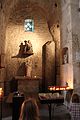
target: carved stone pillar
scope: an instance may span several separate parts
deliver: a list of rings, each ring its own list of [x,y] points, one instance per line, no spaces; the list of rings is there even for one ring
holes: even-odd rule
[[[42,48],[42,91],[44,91],[49,90],[47,89],[49,85],[55,85],[55,45],[54,41],[49,41],[45,43]]]

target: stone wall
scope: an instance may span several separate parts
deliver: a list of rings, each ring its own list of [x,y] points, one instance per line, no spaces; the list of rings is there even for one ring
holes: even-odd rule
[[[80,95],[80,13],[79,9],[80,7],[80,1],[77,0],[75,3],[75,0],[74,0],[72,1],[71,2],[71,7],[72,21],[72,45],[73,59],[73,71],[74,85],[75,91],[77,91]]]
[[[13,4],[14,8],[10,12],[10,14],[6,30],[6,37],[5,42],[6,40],[5,49],[5,53],[6,74],[6,79],[10,80],[10,79],[16,75],[20,65],[25,62],[30,61],[32,62],[32,72],[31,77],[34,77],[35,75],[39,77],[42,77],[42,46],[48,41],[52,41],[53,39],[49,30],[49,25],[48,20],[50,23],[50,19],[49,21],[48,18],[50,13],[49,10],[54,8],[55,5],[53,1],[52,5],[47,0],[44,4],[44,1],[40,2],[41,3],[37,2],[35,5],[35,1],[30,1],[30,4],[29,2],[27,8],[26,5],[26,1],[22,2],[17,1],[18,4],[14,5],[14,1]],[[29,57],[24,59],[18,58],[12,58],[12,57],[17,55],[19,51],[19,46],[21,42],[24,42],[24,40],[29,40],[27,39],[31,40],[32,46],[33,46],[33,50],[34,54],[33,55]],[[24,20],[29,17],[34,19],[34,31],[33,33],[29,32],[25,32],[24,29]],[[56,38],[57,43],[57,49],[60,43],[60,42],[59,40],[58,42]],[[58,7],[57,6],[56,11],[58,11]],[[56,73],[59,75],[59,74],[57,71]],[[59,50],[60,49],[56,50],[59,51]],[[57,57],[59,55],[58,53]],[[45,3],[45,8],[44,6]],[[24,4],[25,2],[25,6]],[[56,20],[57,22],[57,19]]]
[[[60,0],[53,0],[55,1],[49,0],[40,0],[38,1],[34,0],[30,0],[30,2],[29,2],[26,0],[7,0],[3,2],[2,7],[0,13],[1,17],[0,22],[0,29],[2,32],[0,36],[1,36],[0,42],[1,48],[0,48],[3,53],[5,53],[4,60],[5,58],[5,69],[3,70],[1,70],[1,77],[2,81],[7,80],[11,80],[12,78],[12,77],[16,76],[20,65],[25,62],[30,61],[32,62],[32,72],[31,76],[33,77],[35,76],[42,77],[42,46],[48,41],[52,41],[53,39],[56,44],[55,50],[56,54],[56,78],[57,84],[60,84],[60,58],[61,56],[60,51],[61,51],[60,46],[60,41],[62,41],[61,44],[62,45],[61,47],[68,46],[68,45],[71,46],[70,42],[66,46],[67,40],[64,38],[66,31],[63,29],[66,26],[64,25],[68,17],[70,18],[70,16],[65,17],[67,16],[65,16],[66,9],[65,9],[66,5],[68,4],[63,5],[62,9],[64,9],[65,11],[62,17],[60,11],[61,10],[60,5]],[[34,53],[33,55],[29,57],[24,59],[18,58],[12,58],[12,57],[17,55],[19,51],[19,46],[22,41],[23,43],[26,38],[26,40],[30,39],[33,47],[33,51]],[[29,17],[34,19],[34,22],[35,28],[33,33],[25,32],[24,29],[24,19],[29,18]],[[59,24],[61,17],[64,18],[64,22],[62,23],[63,27],[63,28]],[[71,22],[69,20],[68,26],[70,32],[71,29]],[[63,36],[60,39],[60,27],[61,27]],[[69,38],[71,37],[71,33],[69,33]],[[69,51],[71,55],[72,53],[70,49]],[[69,59],[72,59],[72,57],[70,54],[70,57]],[[68,15],[70,14],[70,11],[68,11],[69,13]],[[72,47],[68,48],[71,49],[71,48]],[[64,2],[66,2],[65,0]],[[62,1],[63,3],[63,0]]]
[[[31,76],[34,77],[35,75],[41,77],[42,75],[42,47],[48,40],[52,40],[52,38],[49,32],[47,24],[45,19],[39,14],[33,15],[34,21],[34,32],[25,32],[24,29],[24,22],[25,16],[23,19],[21,16],[21,10],[16,16],[17,16],[19,17],[19,21],[23,21],[20,23],[18,23],[17,17],[15,17],[15,21],[17,21],[16,24],[11,21],[8,23],[6,31],[6,61],[7,75],[8,79],[11,79],[11,77],[17,75],[17,72],[20,65],[24,62],[31,61],[32,63],[32,72]],[[12,57],[17,55],[19,51],[19,46],[22,41],[24,43],[25,40],[30,40],[32,44],[33,50],[33,55],[26,58],[12,58]]]
[[[73,87],[73,72],[72,57],[72,28],[71,13],[71,7],[70,0],[65,0],[67,1],[62,1],[62,5],[61,6],[62,10],[62,14],[61,29],[61,82],[62,80],[61,84],[63,85],[66,85],[66,81],[67,82],[69,86]],[[63,55],[62,51],[67,47],[68,49],[68,63],[64,64],[62,63],[63,59],[62,55]]]
[[[55,77],[56,85],[59,85],[60,83],[60,56],[61,58],[60,53],[61,49],[60,44],[60,24],[61,23],[57,22],[51,27],[51,32],[54,38],[55,46]]]
[[[79,79],[80,77],[80,53],[79,55],[80,51],[80,46],[79,48],[80,44],[79,40],[80,32],[80,19],[79,6],[80,8],[79,4],[80,4],[78,0],[74,1],[76,0],[66,0],[64,1],[62,0],[62,15],[61,30],[61,48],[63,51],[63,48],[67,47],[68,49],[68,63],[66,64],[62,64],[61,62],[61,80],[65,82],[62,82],[62,84],[65,84],[67,81],[70,87],[71,86],[75,89],[73,90],[79,93],[80,85]]]

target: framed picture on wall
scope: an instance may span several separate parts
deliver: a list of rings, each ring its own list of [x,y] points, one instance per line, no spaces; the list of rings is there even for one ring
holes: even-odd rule
[[[67,64],[68,62],[68,47],[66,47],[62,49],[62,64]]]

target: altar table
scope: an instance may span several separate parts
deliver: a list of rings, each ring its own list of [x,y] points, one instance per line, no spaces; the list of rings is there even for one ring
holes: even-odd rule
[[[52,104],[60,104],[64,103],[64,96],[61,95],[55,96],[57,94],[53,95],[55,93],[51,94],[53,93],[39,93],[38,96],[41,104],[47,104],[48,105],[49,115],[49,120],[53,119],[52,118],[51,112],[52,110]]]

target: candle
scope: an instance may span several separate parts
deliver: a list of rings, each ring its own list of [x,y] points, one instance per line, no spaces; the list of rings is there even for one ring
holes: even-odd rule
[[[35,79],[37,76],[34,76]]]
[[[0,89],[0,99],[2,97],[3,93],[3,89],[1,87]]]
[[[53,88],[52,87],[49,88],[52,92]]]

